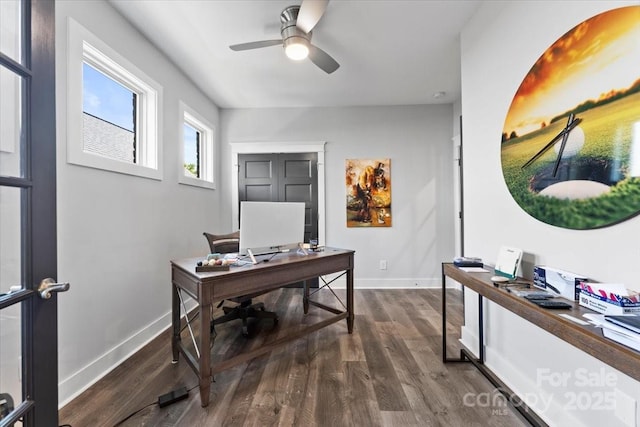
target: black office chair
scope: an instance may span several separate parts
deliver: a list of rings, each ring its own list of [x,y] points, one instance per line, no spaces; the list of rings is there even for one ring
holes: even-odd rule
[[[268,319],[272,319],[275,326],[278,321],[278,313],[266,311],[263,302],[252,304],[252,299],[267,292],[267,291],[237,297],[233,297],[226,300],[238,304],[232,307],[224,306],[222,307],[225,314],[215,319],[211,322],[211,333],[215,334],[215,325],[238,319],[242,319],[242,333],[245,337],[249,337],[248,324],[248,318]],[[222,235],[216,235],[205,232],[203,234],[206,238],[210,248],[211,253],[237,253],[239,250],[239,230],[233,233]],[[223,300],[218,307],[226,301]]]

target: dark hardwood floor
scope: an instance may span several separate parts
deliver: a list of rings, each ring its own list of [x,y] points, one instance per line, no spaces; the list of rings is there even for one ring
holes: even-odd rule
[[[179,364],[171,364],[170,333],[166,331],[59,411],[59,422],[75,427],[95,426],[368,426],[527,426],[526,422],[500,398],[493,398],[499,392],[470,364],[442,364],[441,356],[440,290],[355,290],[355,333],[348,335],[345,321],[330,326],[260,357],[216,375],[208,408],[200,407],[196,376],[181,357]],[[221,360],[270,340],[302,323],[315,322],[326,314],[313,306],[307,316],[302,314],[301,289],[285,288],[266,295],[262,299],[269,310],[277,310],[281,319],[275,328],[269,320],[252,325],[252,338],[243,338],[239,321],[219,325],[212,358]],[[456,355],[462,315],[461,291],[449,290],[447,324],[449,355]],[[190,390],[188,398],[163,408],[157,405],[158,396],[183,386]],[[335,297],[326,289],[317,294],[320,301],[333,304]],[[190,340],[186,331],[182,341]]]

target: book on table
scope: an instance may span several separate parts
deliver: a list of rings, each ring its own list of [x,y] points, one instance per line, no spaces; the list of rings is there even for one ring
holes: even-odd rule
[[[640,316],[636,315],[605,315],[605,320],[625,328],[638,334],[640,334]]]

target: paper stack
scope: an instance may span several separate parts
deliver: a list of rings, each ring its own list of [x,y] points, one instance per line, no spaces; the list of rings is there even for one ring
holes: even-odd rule
[[[603,334],[605,337],[638,351],[640,351],[640,334],[635,330],[630,329],[628,326],[621,326],[620,324],[626,324],[626,322],[615,323],[606,319],[609,317],[622,318],[626,317],[636,322],[640,322],[640,316],[633,315],[617,316],[607,316],[599,314],[584,314],[584,317],[590,320],[592,324],[602,328]],[[633,321],[628,323],[632,325]]]

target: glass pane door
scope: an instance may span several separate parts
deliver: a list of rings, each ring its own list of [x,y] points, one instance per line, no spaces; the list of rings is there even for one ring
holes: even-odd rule
[[[22,341],[21,330],[22,304],[18,302],[10,305],[0,311],[0,376],[0,420],[22,402]],[[0,187],[0,296],[7,298],[11,294],[23,288],[21,251],[22,252],[20,219],[21,215],[21,189],[12,187]],[[1,160],[5,153],[0,153]]]
[[[16,62],[22,64],[23,62],[23,51],[24,45],[23,41],[24,29],[24,13],[21,0],[2,0],[0,3],[0,52]]]
[[[0,119],[0,425],[33,426],[57,426],[57,296],[44,300],[38,292],[39,283],[46,277],[56,278],[55,189],[55,149],[54,2],[47,0],[0,0]]]

